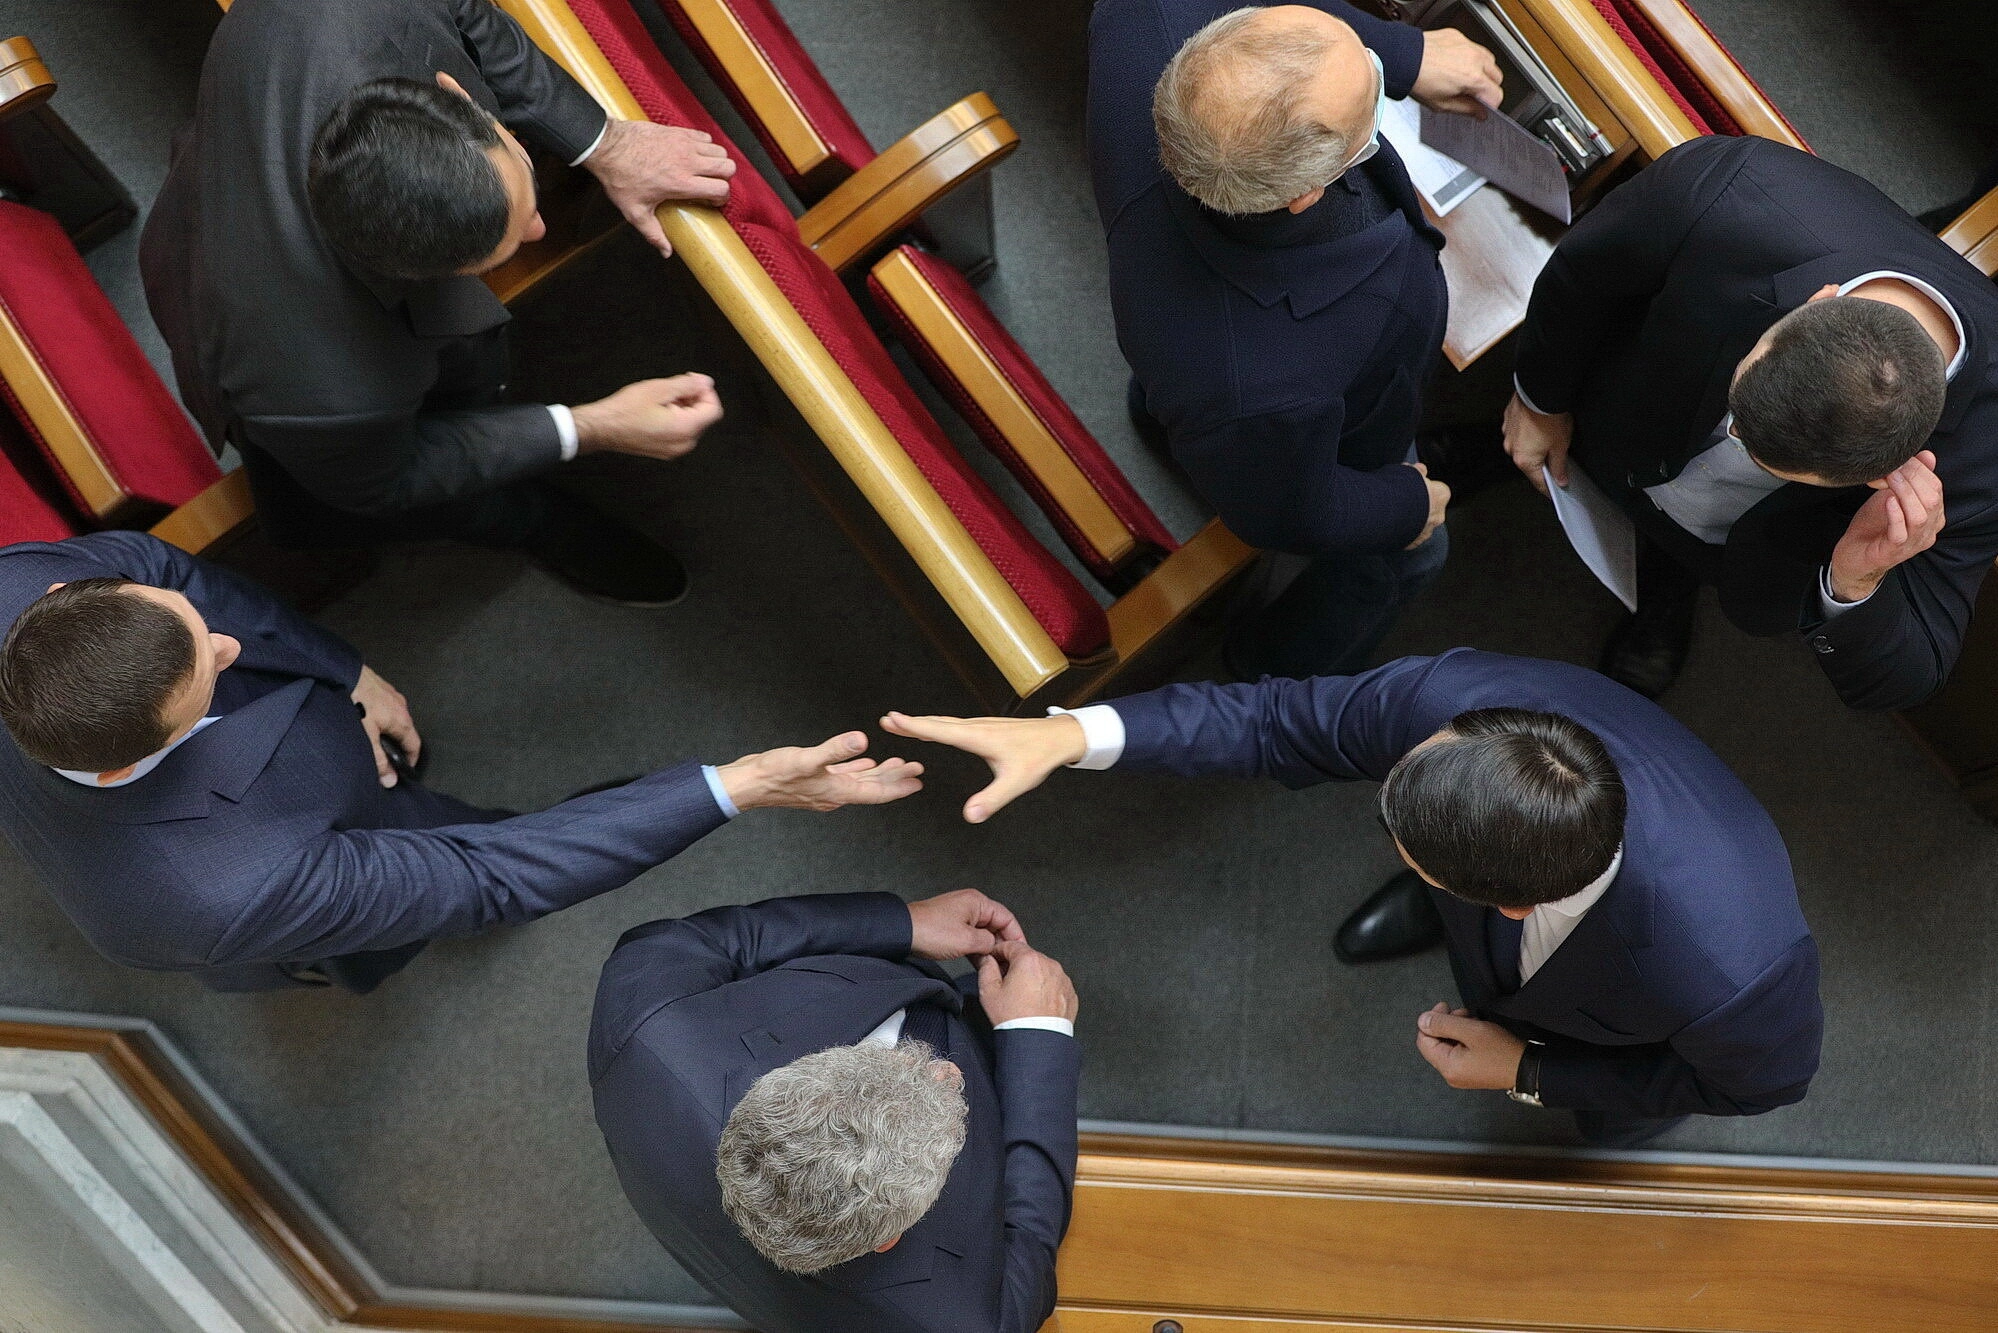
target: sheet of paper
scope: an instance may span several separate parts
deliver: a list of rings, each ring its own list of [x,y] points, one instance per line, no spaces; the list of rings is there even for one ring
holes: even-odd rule
[[[1568,469],[1569,484],[1565,489],[1555,483],[1550,471],[1543,464],[1543,473],[1561,525],[1574,550],[1600,582],[1633,613],[1637,604],[1636,535],[1632,522],[1572,460]]]
[[[1447,155],[1424,142],[1421,135],[1420,105],[1411,98],[1388,101],[1381,128],[1382,135],[1394,146],[1418,192],[1438,217],[1446,215],[1485,183],[1485,179]]]
[[[1482,174],[1503,191],[1539,209],[1563,224],[1571,222],[1571,206],[1566,175],[1553,148],[1498,110],[1490,110],[1484,119],[1422,108],[1418,118],[1420,137],[1434,151],[1445,154]]]

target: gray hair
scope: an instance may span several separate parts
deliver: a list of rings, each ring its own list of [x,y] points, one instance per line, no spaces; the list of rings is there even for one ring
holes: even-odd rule
[[[1257,22],[1265,9],[1248,7],[1220,16],[1191,36],[1168,64],[1154,91],[1153,115],[1161,162],[1183,189],[1210,208],[1230,216],[1272,212],[1334,180],[1351,155],[1349,135],[1315,120],[1303,106],[1333,44],[1321,29],[1283,22]]]
[[[919,1041],[904,1041],[895,1046],[839,1046],[802,1057],[759,1078],[729,1116],[718,1145],[716,1169],[724,1211],[756,1250],[783,1271],[812,1274],[868,1253],[910,1229],[935,1203],[964,1142],[967,1111],[960,1074]]]

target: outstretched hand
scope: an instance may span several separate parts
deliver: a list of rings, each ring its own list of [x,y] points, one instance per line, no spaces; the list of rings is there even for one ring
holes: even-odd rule
[[[969,799],[963,809],[966,822],[981,823],[1021,795],[1039,786],[1056,768],[1079,761],[1088,752],[1081,724],[1065,714],[1046,718],[986,718],[967,719],[939,716],[915,717],[892,711],[881,719],[882,729],[896,735],[948,745],[984,759],[993,771],[993,781]]]
[[[920,790],[923,765],[893,757],[879,762],[863,756],[869,741],[864,733],[856,731],[836,736],[814,747],[782,747],[741,758],[716,770],[737,809],[780,807],[826,812],[850,805],[879,805],[901,799]]]
[[[1455,28],[1443,27],[1425,31],[1423,59],[1410,94],[1419,102],[1436,110],[1471,115],[1482,121],[1490,108],[1498,107],[1503,99],[1502,72],[1491,52]]]

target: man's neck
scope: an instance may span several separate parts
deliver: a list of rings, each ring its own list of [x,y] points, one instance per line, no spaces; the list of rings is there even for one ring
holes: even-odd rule
[[[1946,365],[1954,362],[1959,350],[1958,334],[1948,312],[1917,288],[1896,278],[1876,278],[1851,290],[1846,295],[1880,301],[1900,308],[1911,314],[1940,349]]]

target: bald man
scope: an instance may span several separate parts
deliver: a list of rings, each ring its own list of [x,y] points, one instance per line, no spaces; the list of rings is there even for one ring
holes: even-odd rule
[[[1368,17],[1340,0],[1242,9],[1214,0],[1101,0],[1092,14],[1088,133],[1091,168],[1109,249],[1113,305],[1120,345],[1132,368],[1131,406],[1141,430],[1157,430],[1202,496],[1245,541],[1309,561],[1282,596],[1230,632],[1226,658],[1237,675],[1303,676],[1357,670],[1403,605],[1439,571],[1448,546],[1442,526],[1450,490],[1413,459],[1422,388],[1440,351],[1448,302],[1437,254],[1443,244],[1379,124],[1387,99],[1411,96],[1438,110],[1475,114],[1501,97],[1500,74],[1491,54],[1451,28],[1429,32]]]

